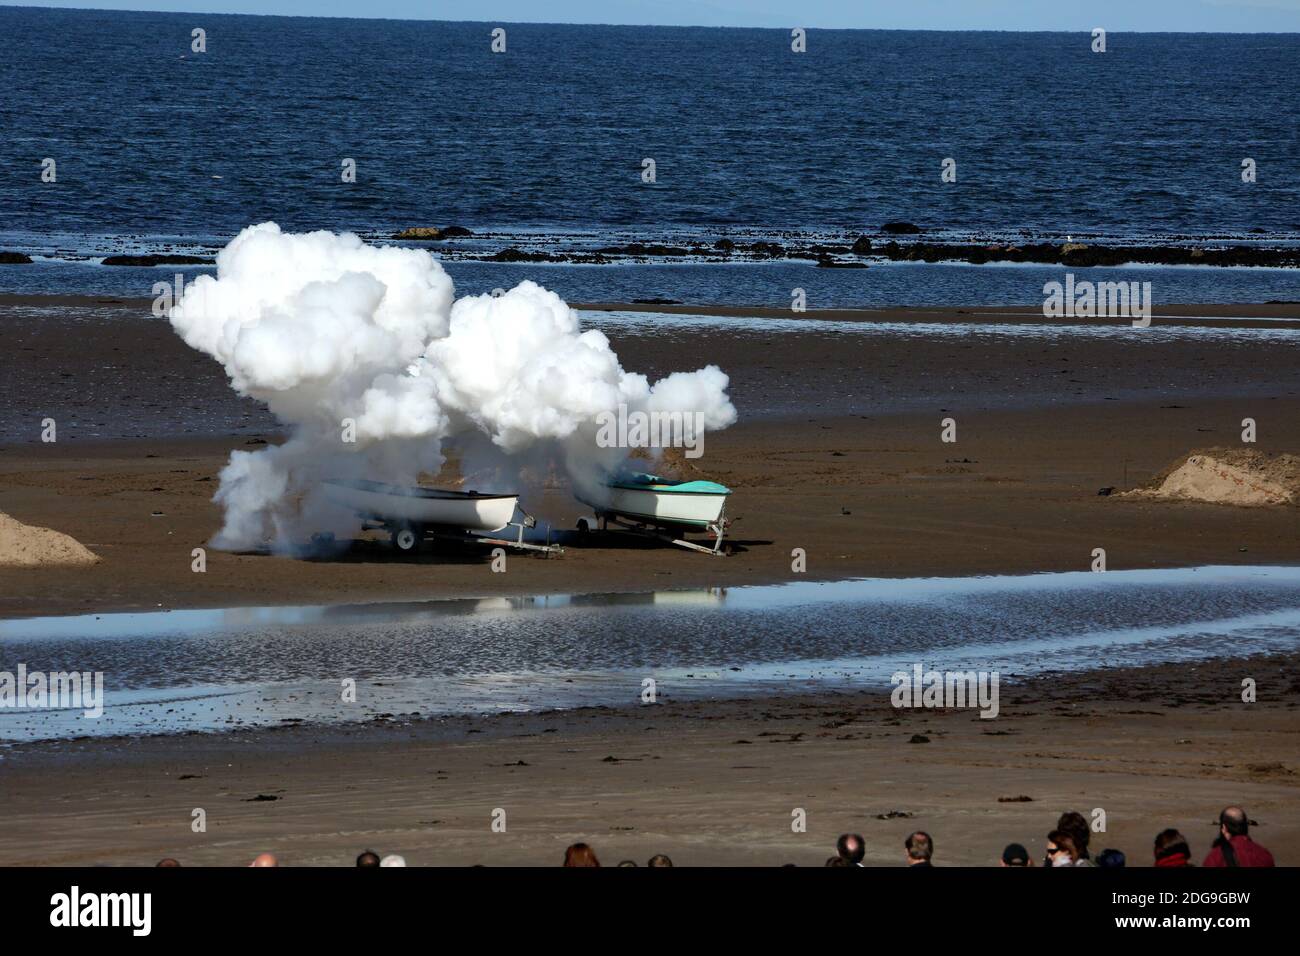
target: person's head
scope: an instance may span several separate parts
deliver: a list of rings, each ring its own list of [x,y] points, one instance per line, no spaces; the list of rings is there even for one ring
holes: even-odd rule
[[[915,831],[905,839],[905,846],[908,864],[912,865],[930,862],[933,852],[933,841],[929,834],[923,831]]]
[[[600,863],[591,847],[584,843],[580,842],[566,848],[563,867],[599,867]]]
[[[1172,856],[1181,855],[1190,858],[1191,852],[1187,840],[1181,832],[1173,828],[1169,828],[1162,831],[1155,837],[1154,846],[1154,858],[1158,861]]]
[[[164,868],[181,867],[181,864],[176,860],[172,858],[164,858],[156,864],[156,868]]]
[[[1088,849],[1091,831],[1088,822],[1081,813],[1070,811],[1062,814],[1058,820],[1056,829],[1069,834],[1073,839],[1079,859],[1088,859],[1089,855]]]
[[[847,860],[838,855],[827,858],[824,865],[827,867],[847,867],[851,865]]]
[[[373,851],[367,850],[360,853],[356,859],[356,866],[362,868],[376,868],[380,866],[381,862],[380,857]]]
[[[861,863],[865,855],[865,842],[863,836],[856,834],[844,834],[838,838],[836,846],[838,855],[850,865],[856,865]]]
[[[1238,806],[1228,806],[1223,809],[1219,815],[1220,831],[1225,839],[1229,839],[1234,836],[1243,836],[1248,834],[1249,826],[1249,819],[1244,809]]]
[[[668,856],[663,854],[656,854],[650,858],[647,865],[650,867],[673,867],[674,864]]]
[[[1096,861],[1098,867],[1103,868],[1122,868],[1126,867],[1126,857],[1124,853],[1117,849],[1107,848],[1100,853]]]
[[[1047,835],[1046,865],[1050,866],[1071,866],[1080,858],[1078,849],[1072,834],[1059,830],[1054,830]]]
[[[401,855],[391,854],[384,857],[379,864],[380,867],[406,867],[406,861]]]
[[[1011,843],[1002,852],[1001,863],[1002,867],[1027,867],[1031,865],[1029,854],[1026,848],[1018,843]]]
[[[263,853],[256,856],[249,865],[251,867],[278,867],[278,862],[276,857],[270,853]]]
[[[619,862],[618,867],[632,867],[634,868],[639,866],[635,861],[628,859]]]

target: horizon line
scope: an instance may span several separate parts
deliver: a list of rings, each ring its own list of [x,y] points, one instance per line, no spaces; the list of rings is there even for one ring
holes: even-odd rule
[[[371,16],[328,14],[267,13],[113,8],[11,3],[0,0],[0,9],[112,14],[235,17],[254,17],[272,19],[322,19],[346,21],[410,23],[481,24],[491,25],[630,28],[642,29],[765,30],[787,32],[796,28],[833,32],[946,33],[1062,34],[1089,33],[1094,29],[1105,29],[1106,35],[1187,35],[1300,36],[1300,30],[1211,30],[1207,29],[1157,30],[1112,29],[1099,26],[1054,29],[1040,28],[1017,29],[988,27],[965,27],[961,28],[827,26],[793,23],[789,26],[770,26],[727,24],[690,24],[628,23],[549,20],[488,20],[427,17]]]

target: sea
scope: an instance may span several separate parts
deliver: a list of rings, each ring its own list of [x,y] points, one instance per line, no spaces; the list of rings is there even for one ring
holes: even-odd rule
[[[430,247],[465,292],[482,292],[531,278],[581,302],[661,298],[694,303],[788,305],[797,287],[814,307],[1034,303],[1062,267],[868,262],[868,269],[820,269],[806,260],[724,264],[706,256],[593,265],[482,262],[499,248],[589,250],[620,243],[845,242],[897,220],[915,223],[926,241],[1300,245],[1300,34],[1110,34],[1101,54],[1088,33],[808,30],[805,52],[794,52],[790,30],[604,26],[308,18],[0,7],[0,251],[27,252],[33,264],[0,266],[0,293],[149,296],[152,283],[212,267],[105,267],[103,257],[122,252],[210,255],[243,227],[270,219],[291,230],[347,230],[382,243],[408,227],[459,225],[474,235]],[[1297,269],[1144,267],[1074,271],[1122,281],[1152,281],[1156,302],[1258,302],[1300,300]]]

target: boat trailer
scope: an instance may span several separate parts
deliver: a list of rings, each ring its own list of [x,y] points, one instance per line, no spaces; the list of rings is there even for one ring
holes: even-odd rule
[[[544,544],[524,540],[526,531],[536,526],[536,518],[519,509],[522,520],[508,522],[507,528],[514,529],[510,537],[496,537],[500,532],[485,534],[443,527],[434,527],[407,522],[373,518],[363,521],[363,530],[387,530],[393,546],[399,553],[414,554],[424,541],[442,539],[467,544],[482,544],[540,553],[547,556],[564,554],[564,548],[558,544],[548,542]]]
[[[725,557],[727,552],[723,550],[724,535],[730,526],[730,522],[723,511],[715,521],[707,523],[706,529],[713,537],[713,546],[709,547],[679,536],[682,532],[679,526],[632,519],[625,516],[597,509],[595,519],[584,517],[578,519],[578,531],[583,532],[593,532],[597,530],[608,534],[610,524],[626,532],[655,539],[669,544],[713,556]]]

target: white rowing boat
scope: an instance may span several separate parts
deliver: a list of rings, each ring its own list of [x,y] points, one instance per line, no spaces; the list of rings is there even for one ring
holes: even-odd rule
[[[337,504],[353,511],[365,519],[380,522],[387,526],[406,526],[416,531],[427,528],[438,528],[474,532],[497,532],[511,523],[518,505],[518,494],[485,494],[472,491],[464,492],[418,486],[396,486],[368,480],[326,480],[323,484],[327,498]]]

